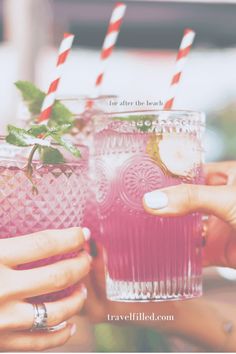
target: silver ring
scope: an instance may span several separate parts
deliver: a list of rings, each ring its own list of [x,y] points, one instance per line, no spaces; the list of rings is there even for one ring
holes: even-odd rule
[[[46,330],[48,329],[47,322],[48,316],[46,307],[44,303],[40,303],[42,304],[33,304],[34,314],[34,320],[33,325],[31,330],[33,331],[42,330]]]

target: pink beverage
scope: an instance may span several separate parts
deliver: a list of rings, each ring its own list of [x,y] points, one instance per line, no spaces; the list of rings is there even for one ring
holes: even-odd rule
[[[95,158],[98,188],[97,197],[102,233],[101,237],[105,252],[107,297],[111,300],[124,301],[151,301],[192,298],[201,295],[202,291],[201,272],[201,246],[202,242],[201,225],[201,215],[195,213],[179,217],[159,217],[148,214],[143,208],[142,199],[144,194],[153,190],[183,183],[202,184],[202,145],[201,140],[204,127],[204,118],[200,113],[180,111],[146,111],[107,115],[99,118],[97,123],[95,139]]]
[[[1,138],[0,145],[0,181],[1,185],[0,192],[0,238],[13,237],[30,234],[38,231],[52,229],[60,229],[72,227],[77,227],[83,225],[84,211],[86,203],[87,193],[87,175],[88,153],[87,148],[83,146],[78,146],[82,154],[81,158],[70,157],[71,155],[65,156],[65,152],[63,152],[67,162],[62,164],[50,164],[46,165],[37,160],[33,161],[34,169],[33,177],[39,194],[32,193],[32,185],[25,173],[25,168],[29,151],[22,153],[24,149],[9,145]],[[67,258],[71,258],[77,255],[77,253],[71,253],[60,256],[57,256],[18,266],[17,269],[28,269],[45,265]],[[72,292],[73,286],[62,291],[31,299],[34,302],[54,301]]]
[[[110,111],[112,106],[117,101],[117,96],[113,95],[104,95],[93,98],[87,96],[63,97],[59,98],[62,104],[66,106],[74,115],[76,123],[73,133],[75,142],[85,145],[89,148],[89,170],[88,177],[89,181],[88,186],[88,196],[84,214],[84,223],[90,230],[92,239],[100,240],[100,222],[98,216],[97,203],[95,193],[96,183],[93,158],[93,136],[94,131],[93,122],[93,117],[101,113]]]

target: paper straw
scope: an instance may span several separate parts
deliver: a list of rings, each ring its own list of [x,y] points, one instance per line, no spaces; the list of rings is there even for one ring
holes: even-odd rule
[[[177,56],[175,64],[175,68],[170,87],[170,91],[168,97],[163,109],[167,110],[172,109],[178,87],[179,86],[182,73],[187,61],[188,57],[190,51],[195,37],[195,33],[193,30],[189,29],[185,29],[183,37],[180,46]]]
[[[53,105],[55,101],[57,91],[62,74],[62,71],[65,63],[67,59],[69,53],[71,49],[74,38],[74,35],[69,33],[64,33],[59,49],[57,62],[55,76],[49,87],[49,88],[42,105],[41,110],[40,116],[38,118],[37,122],[40,123],[48,120],[50,117],[52,110]]]
[[[126,8],[127,7],[124,3],[120,2],[116,3],[112,13],[107,32],[103,43],[102,50],[100,56],[100,60],[101,68],[98,75],[96,79],[95,85],[96,95],[99,93],[103,80],[106,67],[116,43],[120,30],[123,18],[125,14]]]

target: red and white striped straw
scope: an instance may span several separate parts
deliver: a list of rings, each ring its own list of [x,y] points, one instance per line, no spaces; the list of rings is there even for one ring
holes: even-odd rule
[[[98,94],[100,90],[103,80],[106,67],[109,59],[115,46],[120,30],[122,22],[123,19],[125,14],[126,8],[127,7],[124,3],[120,2],[116,3],[111,16],[107,32],[105,37],[100,56],[100,60],[101,68],[97,77],[96,80],[95,84],[96,94]]]
[[[54,103],[56,98],[56,94],[62,74],[63,67],[67,59],[69,53],[71,49],[74,38],[74,35],[69,33],[64,33],[63,38],[60,45],[58,53],[58,57],[56,67],[55,75],[53,80],[50,85],[47,93],[44,100],[41,108],[41,112],[38,118],[37,122],[40,123],[48,120],[50,117],[52,109]]]
[[[180,46],[177,56],[175,64],[175,68],[170,87],[170,91],[168,97],[163,109],[167,110],[172,109],[176,94],[180,81],[182,73],[184,68],[195,37],[195,33],[193,30],[189,29],[185,29],[183,37]]]

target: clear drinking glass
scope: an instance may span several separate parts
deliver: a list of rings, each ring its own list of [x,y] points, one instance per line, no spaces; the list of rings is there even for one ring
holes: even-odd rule
[[[107,297],[111,300],[124,301],[161,301],[193,298],[202,294],[201,266],[202,225],[201,220],[201,215],[197,213],[176,217],[159,217],[148,214],[143,208],[142,199],[145,193],[161,188],[184,183],[192,183],[197,184],[204,183],[202,171],[203,152],[202,137],[204,130],[204,117],[202,113],[186,111],[141,111],[137,112],[115,113],[97,117],[95,131],[95,159],[97,179],[97,190],[96,194],[101,224],[102,240],[105,252]]]
[[[99,113],[110,112],[113,104],[117,101],[117,96],[113,95],[103,95],[93,98],[86,96],[75,96],[59,97],[60,102],[68,108],[73,113],[76,124],[72,132],[75,142],[83,143],[85,145],[89,148],[89,169],[88,176],[89,180],[88,187],[88,196],[84,218],[85,225],[90,229],[92,238],[99,240],[100,238],[100,222],[98,217],[96,197],[95,196],[95,189],[96,183],[93,159],[93,150],[94,124],[93,118],[97,116]]]
[[[6,143],[4,138],[0,137],[0,144],[0,239],[8,237],[16,237],[48,229],[59,229],[82,226],[87,196],[88,151],[87,147],[78,145],[82,158],[76,158],[67,153],[63,150],[62,152],[66,160],[66,163],[54,164],[43,164],[36,158],[33,162],[33,179],[38,191],[37,193],[33,192],[31,183],[26,174],[27,157],[29,156],[30,148],[19,148]],[[52,257],[28,264],[19,265],[18,269],[28,269],[43,265],[50,264],[65,258],[70,258],[76,256],[76,253],[69,253],[65,255]],[[52,301],[68,294],[74,289],[72,288],[62,291],[34,299],[34,301]],[[59,150],[62,148],[56,145],[54,146]]]

